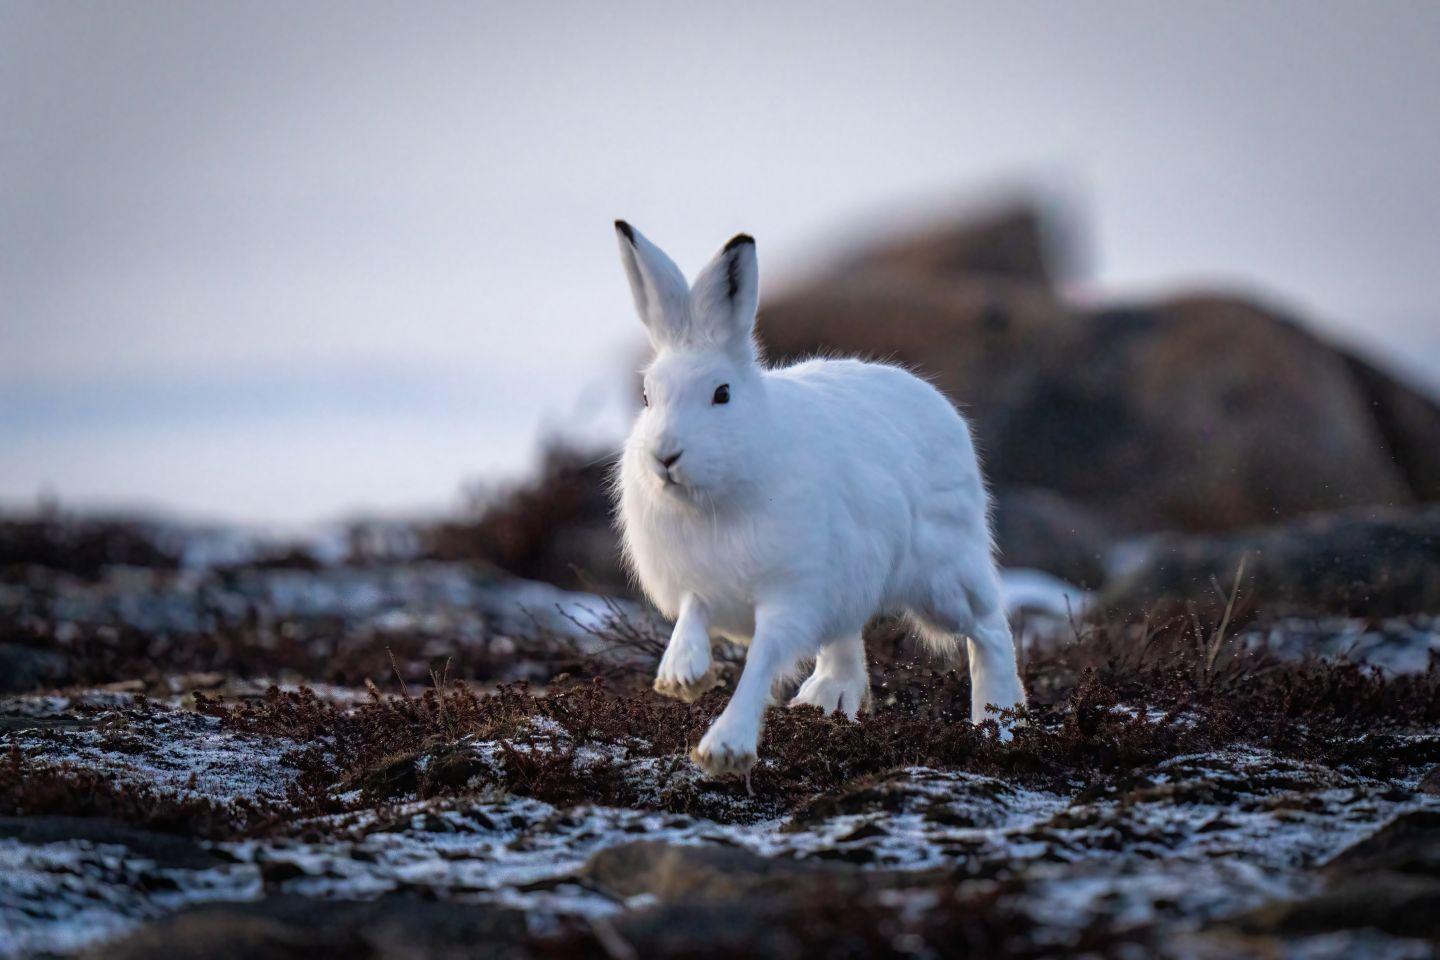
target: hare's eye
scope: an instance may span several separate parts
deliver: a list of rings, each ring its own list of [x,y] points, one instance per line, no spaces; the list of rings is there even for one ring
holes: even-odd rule
[[[728,384],[721,384],[715,391],[712,400],[712,404],[717,405],[728,403],[730,398],[730,390]]]
[[[642,390],[642,406],[647,407],[649,406],[648,395],[648,391]]]

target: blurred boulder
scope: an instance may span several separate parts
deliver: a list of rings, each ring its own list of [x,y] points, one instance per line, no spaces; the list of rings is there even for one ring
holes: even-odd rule
[[[1398,816],[1374,833],[1359,841],[1329,860],[1324,866],[1324,872],[1331,880],[1341,880],[1361,874],[1370,874],[1381,871],[1428,876],[1440,881],[1440,810],[1414,810]]]
[[[1217,619],[1244,563],[1237,603],[1242,614],[1266,617],[1336,615],[1363,617],[1385,617],[1440,611],[1440,505],[1409,510],[1356,510],[1314,516],[1271,527],[1210,536],[1166,534],[1156,538],[1128,572],[1115,577],[1098,598],[1096,610],[1128,616],[1184,614],[1192,604],[1208,621]]]
[[[927,376],[962,407],[983,437],[997,433],[1013,411],[1035,392],[1037,382],[1058,365],[1061,345],[1079,341],[1082,317],[1044,290],[979,278],[915,278],[880,272],[857,272],[833,275],[815,285],[766,302],[759,313],[758,332],[770,360],[786,362],[824,352],[894,360]],[[990,446],[982,447],[988,463],[994,459]]]
[[[866,889],[876,878],[865,878],[851,867],[812,860],[794,860],[769,858],[735,847],[678,845],[659,841],[637,841],[600,850],[591,856],[581,872],[586,884],[620,900],[646,895],[662,900],[736,900],[755,895],[770,896],[782,895],[811,880],[844,885],[852,894]]]
[[[1256,909],[1232,922],[1242,930],[1258,933],[1313,936],[1361,928],[1367,928],[1412,940],[1440,940],[1440,880],[1384,873],[1342,880],[1318,892],[1291,900],[1280,900]],[[1366,951],[1347,955],[1352,956],[1377,956],[1382,954]],[[1427,952],[1415,952],[1409,956],[1435,956]]]
[[[900,237],[860,253],[846,264],[845,270],[886,271],[918,277],[985,277],[1047,287],[1053,284],[1061,254],[1053,240],[1054,226],[1028,205],[1010,205],[971,219],[945,223]]]
[[[1089,316],[1059,375],[1051,375],[1017,412],[1000,440],[997,455],[1033,482],[1056,487],[1111,514],[1127,529],[1215,530],[1264,523],[1317,510],[1410,503],[1416,497],[1390,454],[1368,398],[1352,375],[1344,356],[1286,318],[1244,301],[1215,295],[1173,299],[1149,308],[1102,311]]]
[[[1108,539],[1102,526],[1085,510],[1053,491],[1035,487],[1008,487],[994,493],[994,532],[1000,561],[1006,568],[1031,568],[1046,572],[1078,586],[1093,590],[1102,584],[1106,576],[1105,558],[1108,548]]]
[[[371,901],[322,900],[295,896],[274,896],[253,902],[201,904],[162,918],[121,938],[84,952],[83,956],[95,958],[206,958],[210,960],[247,960],[263,958],[347,957],[399,960],[412,958],[523,957],[532,955],[523,946],[527,935],[522,912],[483,904],[444,902],[391,894]]]
[[[1370,928],[1403,937],[1440,940],[1440,813],[1423,810],[1402,814],[1380,829],[1330,860],[1321,871],[1328,884],[1299,898],[1278,900],[1231,920],[1242,929],[1267,933],[1316,934],[1355,928]]]
[[[1425,500],[1440,500],[1440,413],[1435,402],[1419,392],[1392,378],[1364,360],[1349,355],[1347,363],[1358,384],[1368,400],[1376,422],[1392,458],[1416,496]]]
[[[1112,531],[1220,530],[1265,523],[1313,511],[1365,505],[1401,505],[1440,495],[1440,406],[1311,335],[1292,319],[1248,300],[1218,295],[1182,296],[1147,305],[1085,309],[1066,304],[1037,279],[1022,283],[1023,270],[998,275],[981,264],[967,274],[959,257],[954,271],[895,268],[921,254],[901,256],[888,247],[812,284],[765,303],[758,328],[769,356],[780,362],[826,352],[893,359],[931,378],[971,418],[992,485],[1046,487],[1093,511]]]

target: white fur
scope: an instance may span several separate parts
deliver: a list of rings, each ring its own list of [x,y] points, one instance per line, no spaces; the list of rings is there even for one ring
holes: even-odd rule
[[[752,335],[758,286],[754,244],[747,236],[730,241],[690,286],[665,254],[626,224],[617,223],[621,252],[639,311],[657,351],[644,376],[647,401],[626,443],[619,471],[619,514],[627,559],[646,594],[677,625],[656,677],[657,691],[691,700],[715,683],[709,640],[717,634],[748,645],[747,662],[733,696],[694,752],[696,763],[712,774],[748,771],[756,755],[763,716],[776,683],[813,658],[817,666],[793,701],[855,716],[869,695],[861,629],[877,613],[908,613],[933,645],[953,652],[957,635],[969,637],[973,721],[1025,702],[992,550],[986,493],[967,424],[947,399],[925,381],[896,366],[849,359],[816,359],[777,369],[759,362]],[[712,403],[721,384],[729,385],[729,403]],[[670,468],[660,461],[679,455]]]

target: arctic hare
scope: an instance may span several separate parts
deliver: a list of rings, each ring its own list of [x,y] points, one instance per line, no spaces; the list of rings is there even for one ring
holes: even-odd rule
[[[856,716],[870,694],[861,629],[878,612],[910,615],[932,646],[954,653],[957,634],[969,638],[973,721],[1024,703],[1014,644],[1002,603],[988,520],[988,500],[967,423],[937,389],[898,366],[850,359],[816,359],[773,369],[761,361],[752,335],[759,291],[755,241],[745,234],[731,239],[690,285],[667,255],[624,221],[616,221],[619,247],[636,305],[656,352],[644,375],[644,404],[625,445],[619,471],[619,512],[627,560],[649,598],[676,624],[653,685],[660,694],[691,701],[716,684],[710,639],[719,634],[748,647],[746,663],[731,700],[692,753],[693,760],[708,774],[747,773],[755,761],[763,717],[776,683],[812,657],[816,666],[791,702]]]

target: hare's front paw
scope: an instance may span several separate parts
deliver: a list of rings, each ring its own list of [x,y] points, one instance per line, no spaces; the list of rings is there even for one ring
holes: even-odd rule
[[[734,725],[726,723],[723,714],[702,738],[698,746],[692,751],[691,759],[704,772],[712,777],[748,774],[757,759],[758,734],[738,729]]]
[[[659,694],[688,703],[695,701],[719,683],[717,670],[712,666],[699,676],[683,677],[661,671],[654,682],[653,689]]]
[[[686,702],[692,702],[714,687],[718,682],[717,670],[713,664],[707,638],[704,644],[689,642],[673,642],[667,647],[652,688],[659,694]]]

